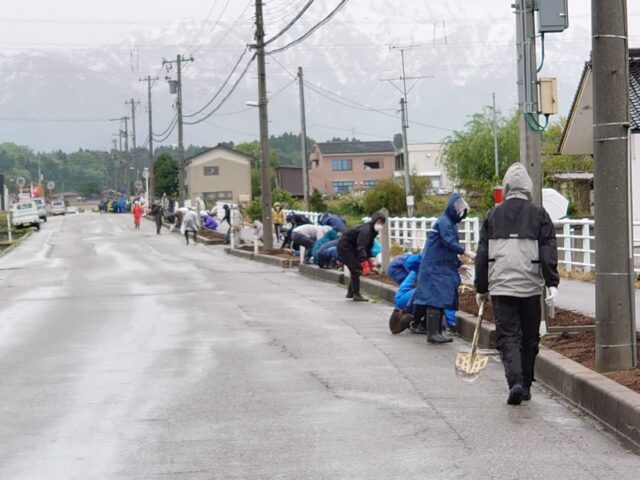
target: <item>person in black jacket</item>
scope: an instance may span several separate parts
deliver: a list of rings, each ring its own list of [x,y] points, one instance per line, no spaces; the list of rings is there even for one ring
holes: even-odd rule
[[[503,183],[505,201],[488,212],[483,224],[475,264],[476,275],[475,282],[477,293],[476,300],[479,305],[487,300],[490,293],[496,323],[497,347],[500,352],[509,388],[508,404],[516,405],[531,398],[530,388],[534,378],[534,365],[538,349],[541,314],[541,295],[546,284],[549,293],[545,300],[548,306],[555,304],[559,282],[557,267],[557,248],[554,226],[546,210],[533,204],[531,200],[532,182],[524,167],[519,163],[511,166],[506,172]]]
[[[382,229],[386,220],[385,214],[378,212],[374,214],[369,222],[347,230],[342,233],[337,246],[339,255],[342,261],[348,268],[350,272],[350,282],[348,288],[347,298],[360,302],[365,302],[369,300],[360,294],[360,275],[367,276],[375,265],[375,260],[373,260],[371,250],[373,246],[375,238]]]
[[[159,202],[155,202],[151,208],[151,213],[153,216],[155,221],[157,234],[161,234],[162,222],[164,214],[164,210]]]
[[[296,213],[289,213],[286,217],[286,222],[292,226],[285,232],[283,242],[280,248],[283,249],[292,247],[292,240],[293,230],[297,227],[303,225],[312,224],[311,220],[306,216],[302,214]]]

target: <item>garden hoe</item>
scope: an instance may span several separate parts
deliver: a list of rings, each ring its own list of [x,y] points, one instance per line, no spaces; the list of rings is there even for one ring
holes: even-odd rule
[[[466,382],[474,382],[481,374],[488,364],[489,356],[477,353],[477,349],[479,340],[484,311],[485,304],[483,301],[479,308],[478,318],[471,345],[471,352],[460,352],[456,354],[455,367],[456,375]]]

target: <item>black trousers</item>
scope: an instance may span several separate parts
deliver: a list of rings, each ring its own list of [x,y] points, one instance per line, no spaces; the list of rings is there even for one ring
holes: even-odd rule
[[[159,234],[161,233],[162,223],[162,217],[160,216],[155,216],[156,230],[158,235]]]
[[[517,382],[529,388],[534,380],[534,369],[535,359],[538,353],[539,335],[541,316],[541,297],[539,295],[525,298],[506,296],[492,296],[491,298],[496,325],[497,347],[501,355],[507,381],[510,389]]]
[[[304,261],[310,260],[312,251],[315,241],[309,237],[295,231],[292,235],[292,245],[294,250],[298,250],[300,246],[305,246],[305,256]]]

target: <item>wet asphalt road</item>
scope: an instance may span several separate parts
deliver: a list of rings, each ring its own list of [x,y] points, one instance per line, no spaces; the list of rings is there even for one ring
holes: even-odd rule
[[[179,235],[155,235],[148,221],[140,232],[133,231],[131,217],[86,214],[53,219],[16,250],[0,260],[0,480],[63,479],[467,479],[638,479],[640,458],[598,424],[566,406],[538,387],[530,404],[516,408],[505,405],[506,390],[500,364],[493,361],[478,383],[462,384],[453,374],[453,357],[464,344],[428,348],[421,336],[389,335],[386,324],[391,307],[383,304],[358,304],[344,300],[344,289],[269,267],[226,256],[219,247],[185,246]]]

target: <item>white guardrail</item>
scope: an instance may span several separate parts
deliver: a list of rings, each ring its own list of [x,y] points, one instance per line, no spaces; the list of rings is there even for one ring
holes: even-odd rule
[[[580,271],[588,273],[595,269],[595,246],[594,219],[563,219],[555,223],[558,251],[558,264],[567,271]],[[389,221],[390,243],[401,247],[406,251],[413,250],[422,250],[428,234],[437,219],[436,217],[390,217]],[[476,216],[464,220],[459,227],[460,239],[466,249],[475,250],[479,241],[480,231],[480,221]],[[634,236],[634,258],[635,272],[640,274],[640,222],[633,222]],[[312,222],[316,223],[322,214],[315,212],[307,212],[295,211],[308,216]]]

